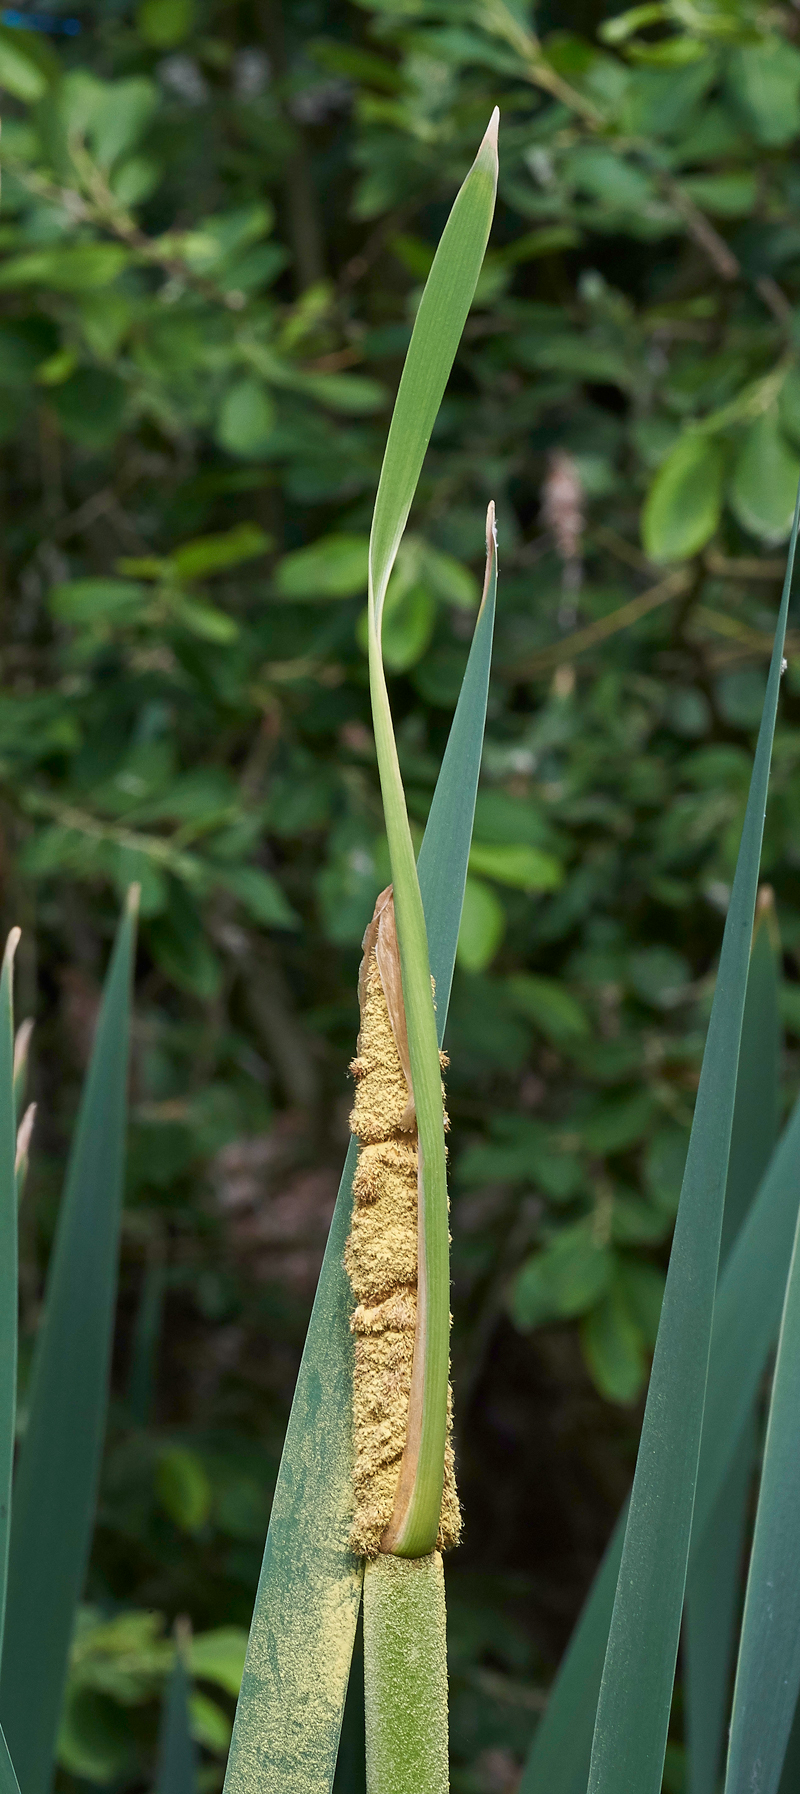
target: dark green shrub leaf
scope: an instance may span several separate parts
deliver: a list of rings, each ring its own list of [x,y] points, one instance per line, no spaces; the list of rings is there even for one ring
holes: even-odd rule
[[[795,445],[800,445],[800,367],[794,365],[790,369],[782,385],[778,402],[780,424],[782,429]]]
[[[275,589],[282,598],[299,601],[356,596],[366,591],[368,575],[368,537],[359,535],[341,534],[323,538],[306,548],[298,550],[284,557],[275,574]]]
[[[190,581],[208,577],[265,553],[270,548],[270,539],[257,524],[244,522],[223,533],[201,537],[185,543],[170,555],[170,565],[179,579]]]
[[[253,458],[258,459],[264,450],[275,427],[276,416],[274,403],[268,390],[256,378],[248,377],[235,383],[227,392],[221,406],[217,423],[217,438],[221,446],[230,453],[244,459]]]
[[[50,389],[49,400],[65,433],[75,442],[90,449],[101,449],[116,438],[121,426],[126,402],[127,390],[123,382],[115,375],[98,368],[81,368],[65,381]]]
[[[656,1341],[663,1297],[665,1280],[664,1273],[658,1267],[643,1261],[637,1261],[629,1257],[619,1260],[617,1277],[629,1309],[647,1347],[652,1350]]]
[[[633,988],[644,1001],[659,1008],[668,1009],[679,1003],[686,993],[691,980],[691,969],[683,956],[666,947],[654,947],[635,950],[630,954],[628,963],[630,980]]]
[[[193,1677],[214,1683],[234,1696],[238,1695],[241,1682],[247,1645],[247,1632],[241,1627],[227,1626],[194,1636],[190,1644],[189,1661]]]
[[[137,11],[137,27],[145,42],[160,50],[171,49],[184,40],[191,30],[194,18],[194,0],[144,0]]]
[[[643,1385],[646,1374],[646,1359],[641,1331],[636,1323],[619,1280],[615,1279],[605,1297],[583,1320],[580,1331],[582,1349],[595,1384],[606,1399],[620,1403],[628,1403],[636,1399]]]
[[[558,1045],[588,1033],[589,1027],[587,1018],[579,1002],[567,988],[556,980],[520,972],[507,980],[507,988],[515,1008],[533,1022],[545,1036]]]
[[[789,142],[800,130],[800,53],[784,36],[772,35],[759,43],[740,46],[733,50],[729,63],[728,80],[730,88],[758,142],[766,146],[778,146]]]
[[[753,210],[757,194],[756,174],[743,170],[718,174],[689,176],[680,183],[695,205],[716,216],[733,218],[745,216]]]
[[[571,1318],[585,1313],[608,1288],[613,1268],[613,1257],[607,1245],[599,1242],[593,1222],[589,1220],[565,1227],[547,1247],[525,1263],[514,1281],[511,1298],[512,1318],[523,1331],[553,1319]]]
[[[156,961],[170,980],[202,1001],[209,1001],[217,994],[221,973],[220,965],[208,942],[195,906],[187,891],[174,880],[170,878],[168,909],[148,924],[148,939]]]
[[[424,585],[414,584],[393,596],[390,583],[383,615],[382,641],[384,663],[390,671],[403,672],[416,664],[425,652],[432,638],[436,616],[436,601]]]
[[[458,938],[457,963],[467,972],[478,972],[484,970],[494,957],[505,931],[505,913],[501,904],[490,888],[480,880],[471,876],[467,880]]]
[[[718,527],[722,508],[723,454],[720,445],[713,439],[697,433],[685,432],[661,466],[646,500],[642,521],[642,540],[647,553],[656,563],[688,559],[706,545]]]
[[[92,116],[90,138],[95,157],[102,167],[108,168],[120,156],[135,146],[149,123],[158,103],[158,88],[143,75],[109,83]]]
[[[129,262],[130,255],[127,249],[118,244],[90,242],[30,251],[7,259],[0,269],[0,287],[6,289],[29,285],[52,287],[55,291],[75,294],[109,285]]]
[[[0,27],[0,86],[20,101],[31,103],[38,101],[46,92],[56,68],[55,60],[49,57],[46,46],[41,46],[32,38],[4,25]]]
[[[103,621],[128,621],[136,617],[150,600],[150,593],[145,586],[131,581],[101,578],[88,578],[66,582],[53,588],[50,595],[50,609],[60,621],[79,625]]]
[[[156,1466],[155,1487],[160,1504],[181,1530],[190,1533],[198,1532],[204,1525],[210,1513],[212,1496],[211,1486],[204,1466],[197,1454],[183,1447],[176,1446],[162,1453]]]
[[[191,634],[206,642],[227,645],[234,641],[239,633],[239,626],[235,619],[210,603],[183,594],[172,599],[170,607],[174,620]]]
[[[287,901],[277,880],[256,866],[240,865],[215,871],[215,881],[237,898],[249,915],[262,926],[295,929],[299,926],[299,919]]]
[[[559,888],[563,881],[563,869],[554,857],[532,846],[521,844],[489,845],[474,841],[470,854],[470,870],[505,885],[530,892],[552,891]]]
[[[777,405],[750,426],[738,451],[729,493],[731,507],[744,528],[767,543],[775,546],[789,538],[800,470],[800,456],[791,448],[780,427]]]

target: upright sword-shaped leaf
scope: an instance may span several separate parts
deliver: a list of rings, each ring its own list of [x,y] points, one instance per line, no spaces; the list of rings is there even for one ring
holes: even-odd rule
[[[715,1305],[704,1419],[689,1567],[701,1552],[725,1481],[737,1454],[778,1331],[800,1196],[800,1104],[798,1100],[774,1153],[755,1200],[720,1275]],[[618,1575],[627,1508],[620,1517],[585,1604],[552,1691],[547,1711],[537,1730],[520,1785],[520,1794],[585,1794],[597,1700]]]
[[[796,1231],[785,1296],[770,1405],[759,1496],[750,1562],[735,1684],[724,1794],[776,1794],[800,1689],[800,1509],[798,1502],[800,1455],[797,1415],[800,1396],[800,1220]]]
[[[18,1272],[16,1162],[16,1117],[13,1070],[14,1042],[12,986],[14,957],[20,936],[20,929],[13,929],[7,940],[0,977],[0,1649],[2,1645],[6,1600],[11,1508],[11,1491],[15,1434],[17,1358]]]
[[[0,1729],[0,1794],[19,1794],[19,1789],[17,1779],[2,1729]]]
[[[691,1533],[741,1033],[771,758],[800,506],[798,493],[786,575],[739,854],[728,913],[647,1400],[598,1705],[589,1781],[590,1794],[618,1794],[620,1787],[645,1794],[660,1792]]]
[[[158,1751],[155,1794],[197,1794],[198,1775],[197,1750],[191,1734],[189,1709],[190,1681],[181,1640],[178,1635],[175,1664],[166,1689],[163,1706]]]
[[[14,1486],[6,1627],[0,1687],[0,1715],[23,1794],[48,1794],[54,1770],[55,1746],[76,1605],[80,1597],[90,1546],[105,1419],[116,1288],[119,1229],[123,1184],[131,981],[137,892],[130,895],[113,953],[78,1118],[47,1283],[44,1316],[34,1356],[28,1425]]]
[[[728,1712],[748,1503],[755,1465],[757,1421],[755,1403],[750,1424],[746,1427],[700,1548],[692,1553],[686,1591],[683,1643],[683,1678],[688,1794],[716,1794]],[[720,1255],[723,1268],[769,1164],[778,1130],[780,1097],[779,943],[772,891],[766,886],[759,894],[747,986]]]

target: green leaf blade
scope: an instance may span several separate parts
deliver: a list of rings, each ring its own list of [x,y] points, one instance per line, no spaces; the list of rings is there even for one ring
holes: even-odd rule
[[[17,1362],[18,1264],[16,1157],[16,1110],[13,1073],[14,1043],[12,988],[14,956],[20,932],[16,928],[10,935],[4,954],[0,979],[0,1649],[2,1645],[6,1600],[11,1511],[11,1493],[15,1438]]]
[[[800,1606],[800,1512],[796,1495],[800,1476],[800,1436],[797,1425],[798,1392],[800,1388],[800,1226],[798,1222],[789,1272],[773,1383],[759,1497],[750,1562],[735,1685],[725,1786],[726,1794],[738,1794],[757,1788],[760,1794],[776,1794],[800,1686],[800,1631],[796,1620]]]
[[[684,1679],[685,1732],[689,1794],[715,1794],[726,1728],[748,1504],[756,1458],[756,1411],[752,1409],[702,1539],[702,1547],[692,1553],[686,1591],[684,1626]],[[773,1152],[778,1129],[780,1088],[779,945],[771,891],[760,892],[748,975],[720,1254],[723,1266],[754,1199]]]
[[[690,1572],[714,1518],[715,1508],[747,1424],[779,1328],[782,1302],[800,1198],[800,1105],[798,1101],[773,1155],[755,1201],[721,1273],[714,1314],[703,1431],[692,1532]],[[621,1554],[625,1515],[623,1511],[590,1590],[550,1696],[547,1711],[536,1732],[521,1783],[520,1794],[585,1794],[596,1708]]]
[[[389,431],[376,500],[370,542],[370,578],[377,608],[380,613],[389,577],[417,486],[423,460],[471,305],[485,253],[494,209],[497,180],[497,141],[499,114],[496,107],[475,161],[455,201],[437,250],[418,310]]]
[[[165,1694],[159,1740],[155,1794],[197,1794],[197,1750],[191,1734],[189,1705],[190,1679],[180,1649]]]
[[[757,1439],[754,1418],[745,1430],[703,1536],[702,1547],[693,1554],[687,1581],[683,1636],[685,1728],[688,1788],[691,1794],[713,1794],[717,1787],[728,1709],[747,1515],[756,1459]]]
[[[381,647],[382,610],[390,575],[410,509],[428,442],[475,290],[490,231],[496,194],[498,113],[496,108],[475,161],[457,196],[441,238],[419,308],[391,422],[372,523],[369,574],[369,669],[374,731],[391,868],[419,1152],[420,1256],[415,1354],[406,1445],[400,1477],[398,1503],[384,1537],[385,1548],[410,1557],[426,1555],[435,1548],[440,1519],[447,1424],[450,1327],[448,1202],[440,1067],[426,925],[394,736]],[[487,582],[492,578],[496,552],[493,505],[487,523]]]
[[[14,1768],[2,1728],[0,1728],[0,1794],[19,1794],[19,1787]]]
[[[74,1137],[47,1286],[45,1313],[34,1358],[29,1421],[14,1488],[5,1644],[0,1685],[0,1712],[24,1794],[47,1794],[52,1780],[56,1739],[75,1609],[81,1591],[90,1545],[105,1418],[116,1289],[118,1239],[123,1185],[131,973],[135,936],[135,907],[130,901],[117,936]]]
[[[799,512],[796,504],[791,546],[735,879],[731,896],[650,1383],[597,1712],[589,1784],[590,1794],[611,1794],[622,1786],[644,1794],[659,1794],[661,1781],[690,1542],[738,1061],[772,747]]]
[[[488,695],[497,588],[497,563],[494,555],[475,628],[471,650],[419,854],[417,870],[426,922],[430,967],[435,986],[438,1042],[442,1044],[451,992],[477,796]]]

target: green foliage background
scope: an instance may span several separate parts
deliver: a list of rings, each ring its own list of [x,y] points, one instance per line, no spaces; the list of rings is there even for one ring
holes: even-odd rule
[[[537,18],[504,0],[196,0],[111,0],[81,8],[78,34],[0,28],[3,187],[0,220],[0,806],[4,922],[24,924],[18,1009],[39,1017],[31,1080],[40,1106],[24,1212],[23,1355],[30,1358],[65,1140],[120,892],[142,882],[133,1128],[113,1414],[92,1576],[78,1638],[62,1744],[63,1775],[128,1786],[151,1774],[173,1617],[193,1619],[194,1718],[208,1787],[218,1785],[288,1403],[345,1145],[360,938],[387,867],[369,714],[365,621],[367,532],[388,419],[418,295],[448,209],[496,102],[502,108],[500,196],[490,250],[387,603],[386,647],[410,810],[423,825],[465,660],[480,585],[486,501],[497,500],[502,580],[487,745],[449,1033],[456,1391],[467,1536],[451,1575],[454,1785],[468,1794],[511,1788],[559,1649],[628,1481],[744,801],[800,461],[800,52],[796,14],[745,0],[661,1],[609,22],[567,0]],[[791,637],[763,865],[778,895],[790,1044],[800,1038],[800,633]]]

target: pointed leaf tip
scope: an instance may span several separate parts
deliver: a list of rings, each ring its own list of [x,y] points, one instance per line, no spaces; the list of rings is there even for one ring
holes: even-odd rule
[[[497,547],[497,535],[495,509],[494,501],[490,501],[487,511],[486,522],[486,561],[484,581],[479,614],[482,614],[496,571]]]
[[[7,940],[4,955],[4,962],[11,970],[18,945],[21,938],[21,930],[17,925],[10,930]]]
[[[34,1018],[26,1018],[19,1026],[16,1032],[14,1043],[13,1068],[13,1076],[15,1089],[26,1067],[29,1053],[30,1043],[35,1024]]]
[[[497,181],[499,153],[498,142],[500,115],[499,108],[495,106],[475,160],[475,167],[488,167],[495,185]]]
[[[15,1175],[19,1173],[21,1167],[29,1152],[37,1108],[36,1102],[31,1102],[25,1112],[17,1132],[15,1158]]]

